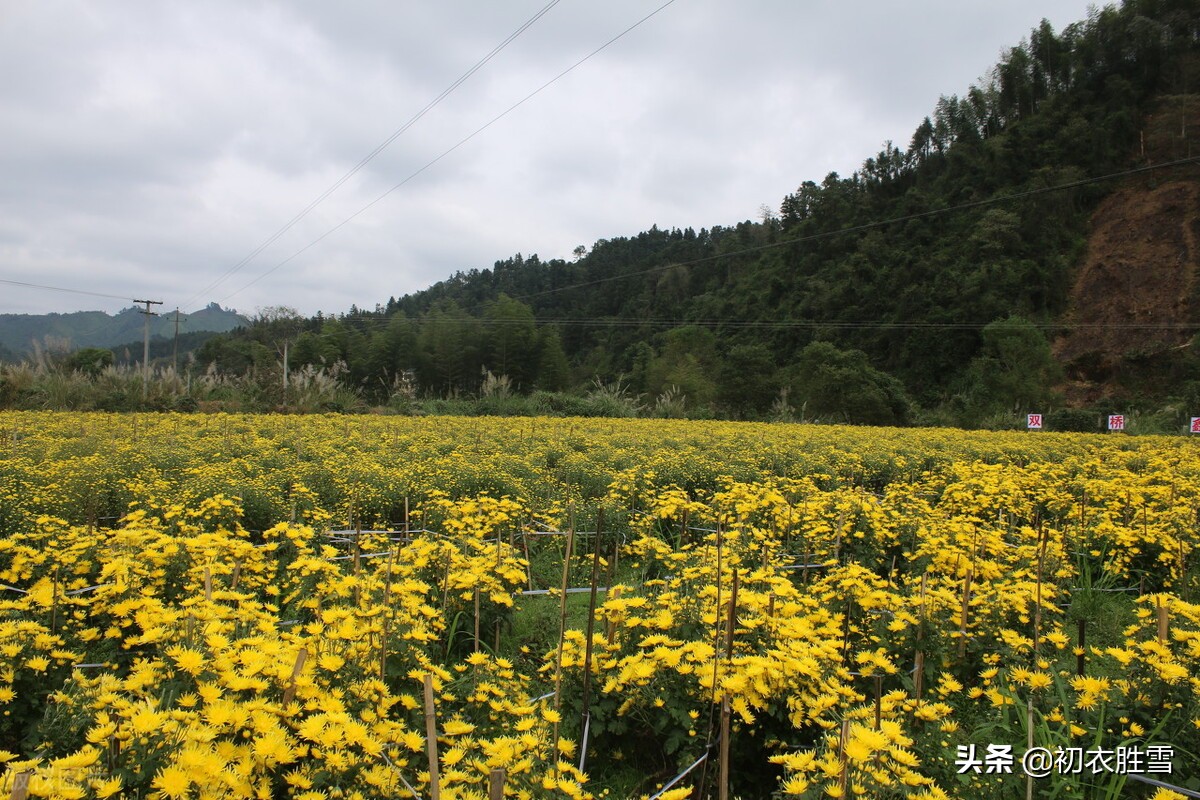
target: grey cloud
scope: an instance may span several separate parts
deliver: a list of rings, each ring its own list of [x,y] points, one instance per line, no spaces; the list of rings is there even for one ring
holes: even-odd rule
[[[192,304],[196,307],[227,295],[289,258],[286,264],[227,301],[242,309],[289,303],[308,313],[368,306],[429,284],[458,269],[483,268],[516,252],[568,258],[572,247],[649,228],[737,223],[805,181],[854,169],[890,138],[901,148],[940,94],[961,93],[1045,15],[1059,28],[1086,15],[1085,0],[977,4],[932,0],[908,4],[679,1],[320,242],[302,249],[661,3],[651,0],[563,1],[250,265]],[[259,4],[48,0],[34,4],[8,4],[0,23],[0,175],[0,277],[101,291],[159,291],[168,305],[189,299],[252,251],[538,9],[546,1],[425,3],[366,0],[337,4],[308,0]],[[0,312],[61,311],[98,306],[93,298],[13,290],[0,293]]]

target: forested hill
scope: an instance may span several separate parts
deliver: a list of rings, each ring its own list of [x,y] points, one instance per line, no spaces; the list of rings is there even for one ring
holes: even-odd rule
[[[129,307],[113,315],[98,311],[85,311],[61,314],[0,314],[0,361],[7,357],[13,360],[30,355],[37,348],[50,352],[65,349],[120,347],[124,345],[135,346],[140,351],[146,319],[137,307]],[[250,323],[247,318],[214,303],[192,314],[179,314],[178,321],[174,312],[161,312],[150,318],[150,337],[157,339],[174,339],[177,321],[179,335],[207,332],[227,332]]]
[[[977,416],[1150,390],[1182,395],[1200,388],[1200,358],[1188,345],[1200,312],[1191,301],[1197,258],[1189,233],[1172,249],[1116,252],[1148,222],[1129,210],[1142,194],[1177,187],[1160,209],[1180,231],[1200,230],[1195,110],[1200,83],[1200,9],[1195,2],[1130,0],[1055,32],[1045,20],[1005,54],[985,81],[960,96],[942,96],[903,148],[889,142],[851,175],[804,182],[760,220],[696,230],[650,230],[580,248],[572,262],[517,256],[454,277],[370,311],[303,323],[291,364],[345,361],[352,383],[382,397],[405,375],[427,393],[477,392],[485,370],[507,377],[518,391],[553,390],[621,380],[630,392],[738,417],[790,407],[802,415],[901,423],[911,418],[911,401],[952,414]],[[1088,302],[1109,302],[1103,289],[1080,287],[1081,269],[1099,264],[1116,275],[1139,267],[1134,257],[1164,260],[1182,295],[1146,300],[1135,310],[1096,315]],[[268,326],[209,344],[203,355],[232,369],[274,354]],[[1090,345],[1132,325],[1159,332],[1125,354],[1114,341],[1099,349]]]

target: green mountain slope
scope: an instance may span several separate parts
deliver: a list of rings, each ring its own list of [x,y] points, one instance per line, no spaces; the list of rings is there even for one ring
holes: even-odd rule
[[[1146,150],[1146,132],[1168,96],[1188,104],[1200,82],[1200,10],[1194,2],[1127,0],[1056,32],[1044,21],[1002,58],[985,82],[960,97],[941,97],[904,148],[888,143],[853,174],[802,182],[769,218],[696,231],[650,229],[634,236],[599,241],[572,262],[515,256],[486,269],[467,271],[376,310],[307,322],[291,353],[291,365],[346,363],[344,379],[373,399],[384,399],[401,378],[427,393],[477,392],[488,371],[507,377],[517,392],[622,380],[630,392],[731,416],[763,415],[770,406],[876,423],[909,419],[908,399],[967,418],[1054,405],[1065,375],[1078,380],[1112,379],[1095,373],[1095,358],[1052,343],[1085,333],[1086,294],[1073,290],[1113,192],[1153,190],[1167,183],[1196,186],[1200,171],[1191,159],[1193,128],[1170,129],[1164,147]],[[272,352],[270,330],[250,330],[201,350],[202,357],[233,368],[244,367],[252,344],[260,356]],[[1200,361],[1187,350],[1171,363],[1173,382],[1200,378]],[[1187,309],[1168,321],[1186,333],[1200,318]],[[1100,322],[1100,330],[1120,330],[1119,321]],[[1110,382],[1100,394],[1130,390]]]

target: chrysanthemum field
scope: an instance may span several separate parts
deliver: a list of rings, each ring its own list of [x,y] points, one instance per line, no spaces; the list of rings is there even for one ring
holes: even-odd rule
[[[1200,577],[1195,555],[1200,519],[1200,441],[1172,438],[635,420],[139,415],[0,412],[0,796],[60,798],[733,797],[933,798],[950,797],[1169,798],[1200,790]]]

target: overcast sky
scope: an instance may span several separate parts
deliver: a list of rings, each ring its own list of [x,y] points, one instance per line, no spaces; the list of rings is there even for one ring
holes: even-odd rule
[[[481,269],[516,253],[571,259],[574,247],[658,227],[712,227],[754,218],[804,181],[853,172],[888,139],[903,148],[941,94],[961,94],[1044,17],[1058,30],[1086,17],[1086,0],[913,0],[908,3],[818,0],[677,0],[425,169],[418,171],[660,6],[665,0],[561,0],[272,244],[246,259],[498,45],[546,7],[551,0],[354,0],[327,2],[0,0],[0,280],[49,285],[126,298],[149,298],[190,312],[214,301],[246,313],[283,303],[308,314],[366,308],[420,289],[458,270]],[[0,284],[0,314],[125,308],[129,301]]]

